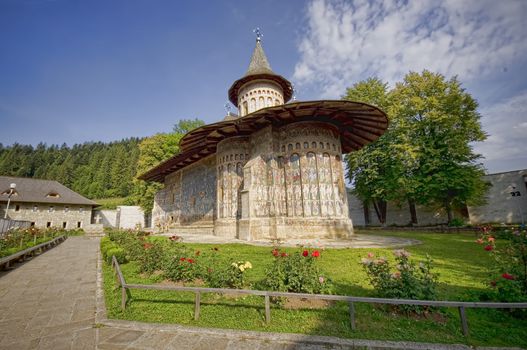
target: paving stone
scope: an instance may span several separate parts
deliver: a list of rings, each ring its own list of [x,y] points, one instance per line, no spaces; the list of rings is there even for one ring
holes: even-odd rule
[[[118,344],[129,344],[133,342],[143,335],[145,333],[144,331],[130,330],[123,330],[122,332],[106,340],[107,343]]]
[[[152,331],[144,334],[139,338],[131,344],[132,347],[140,349],[162,349],[174,340],[178,335],[171,332]]]
[[[71,343],[71,350],[82,350],[95,349],[96,345],[96,331],[95,327],[90,329],[86,329],[76,332]]]
[[[167,345],[166,349],[174,350],[185,349],[195,349],[196,345],[200,342],[201,335],[197,334],[188,334],[182,333],[177,336],[172,342]],[[221,349],[218,347],[212,347],[215,349]]]

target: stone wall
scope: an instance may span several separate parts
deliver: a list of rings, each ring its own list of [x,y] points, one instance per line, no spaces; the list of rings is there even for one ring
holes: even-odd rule
[[[30,203],[11,201],[8,214],[8,217],[13,220],[23,220],[32,222],[35,226],[40,228],[53,227],[65,228],[67,229],[82,228],[86,225],[91,225],[92,207],[87,205],[67,205],[59,204],[37,203]],[[2,211],[2,218],[4,211]]]
[[[523,215],[523,220],[527,222],[527,169],[493,174],[484,176],[484,180],[491,184],[486,199],[487,203],[481,206],[468,208],[470,220],[472,224],[491,223],[521,223]],[[511,192],[515,192],[515,196],[511,196]],[[521,196],[516,196],[518,191]]]

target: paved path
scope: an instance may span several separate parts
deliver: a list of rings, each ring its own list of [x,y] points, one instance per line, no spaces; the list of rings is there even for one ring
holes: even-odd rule
[[[94,349],[96,339],[96,331],[93,327],[95,320],[95,299],[96,289],[98,240],[81,237],[71,237],[58,246],[7,272],[0,272],[0,349]]]
[[[101,288],[101,272],[98,268],[98,238],[70,237],[63,243],[8,272],[0,272],[0,349],[68,349],[72,350],[93,349],[134,349],[138,350],[169,349],[225,350],[248,349],[262,350],[267,349],[289,350],[296,349],[312,350],[321,349],[457,349],[469,350],[468,346],[358,340],[348,340],[330,337],[326,337],[186,327],[177,325],[159,325],[106,319]]]
[[[300,246],[317,248],[320,247],[337,249],[350,248],[396,248],[410,245],[421,244],[419,240],[405,238],[384,236],[365,234],[355,234],[352,238],[348,239],[291,239],[281,242],[281,246],[292,247]],[[258,240],[248,241],[231,238],[217,237],[219,236],[187,233],[182,234],[176,233],[182,240],[182,242],[193,243],[207,243],[216,244],[231,243],[246,244],[260,246],[271,246],[274,244],[269,240]],[[166,236],[171,236],[175,233],[165,233],[159,235]]]

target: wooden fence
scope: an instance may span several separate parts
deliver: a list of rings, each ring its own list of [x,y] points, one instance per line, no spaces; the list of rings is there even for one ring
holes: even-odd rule
[[[31,222],[27,221],[16,220],[4,219],[0,219],[0,237],[12,228],[26,228],[30,227]]]
[[[18,252],[14,254],[1,258],[0,259],[0,267],[4,266],[4,268],[8,268],[13,261],[23,260],[30,255],[34,256],[36,252],[41,253],[46,250],[57,245],[66,239],[66,236],[62,235],[51,240],[26,249]]]
[[[468,336],[469,330],[465,308],[481,308],[504,309],[527,308],[527,302],[517,303],[470,302],[452,301],[406,300],[408,299],[390,299],[319,294],[296,293],[239,289],[219,288],[187,287],[159,285],[127,284],[125,280],[115,256],[112,256],[112,265],[121,289],[121,309],[125,310],[128,299],[128,290],[135,289],[144,289],[168,291],[176,291],[191,292],[195,293],[195,300],[194,319],[198,321],[200,314],[201,293],[208,293],[254,295],[264,297],[265,311],[265,319],[268,324],[271,320],[270,297],[288,297],[334,301],[343,301],[348,303],[350,322],[352,330],[356,330],[355,310],[354,303],[388,304],[393,305],[410,305],[440,307],[453,307],[458,308],[461,322],[461,326],[464,336]]]

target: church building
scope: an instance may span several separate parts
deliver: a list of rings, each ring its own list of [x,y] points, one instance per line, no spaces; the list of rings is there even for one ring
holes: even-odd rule
[[[165,187],[156,194],[152,218],[153,226],[162,231],[200,233],[245,240],[311,238],[347,238],[354,232],[349,213],[342,161],[342,155],[357,150],[381,136],[389,125],[386,114],[376,107],[362,103],[342,100],[290,101],[293,94],[292,85],[287,79],[273,72],[269,64],[258,35],[248,69],[244,76],[234,82],[228,92],[229,100],[238,107],[239,115],[228,114],[222,121],[200,127],[186,134],[180,142],[180,152],[142,175],[140,179],[163,183]]]

